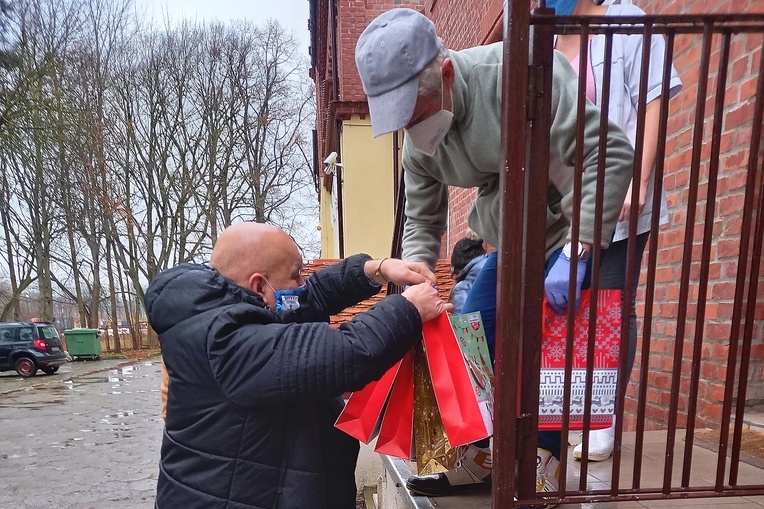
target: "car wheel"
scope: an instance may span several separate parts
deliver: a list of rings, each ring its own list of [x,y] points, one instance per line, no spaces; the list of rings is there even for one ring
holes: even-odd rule
[[[34,361],[27,357],[20,357],[15,364],[15,369],[19,376],[26,378],[34,376],[37,371],[37,367]]]
[[[49,366],[47,367],[43,367],[41,368],[43,372],[49,375],[51,375],[57,372],[59,368],[59,366]]]

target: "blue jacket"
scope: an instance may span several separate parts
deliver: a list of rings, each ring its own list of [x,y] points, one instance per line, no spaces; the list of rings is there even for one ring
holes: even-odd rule
[[[482,269],[488,257],[487,254],[472,259],[465,267],[460,274],[460,280],[453,286],[451,297],[451,301],[455,308],[455,314],[460,314],[465,301],[475,279]]]
[[[409,350],[421,333],[421,319],[415,307],[400,295],[391,295],[338,329],[328,326],[328,317],[378,292],[379,288],[362,271],[367,255],[355,255],[338,264],[314,273],[307,281],[308,289],[298,310],[278,315],[270,311],[259,296],[233,283],[208,266],[185,264],[163,272],[151,283],[145,298],[150,325],[158,332],[164,360],[170,377],[166,425],[162,445],[156,504],[158,508],[252,509],[257,508],[280,509],[301,508],[331,509],[356,508],[354,472],[359,442],[332,427],[343,406],[341,393],[358,389],[378,378]]]

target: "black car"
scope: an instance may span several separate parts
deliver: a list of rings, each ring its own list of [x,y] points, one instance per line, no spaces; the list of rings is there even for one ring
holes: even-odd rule
[[[39,323],[23,322],[0,322],[0,371],[16,370],[21,377],[33,377],[39,369],[48,374],[52,374],[57,371],[60,365],[66,362],[66,355],[62,347],[61,339],[54,325],[44,322]]]

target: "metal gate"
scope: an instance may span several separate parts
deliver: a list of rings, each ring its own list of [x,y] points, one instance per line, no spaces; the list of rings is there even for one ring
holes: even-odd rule
[[[545,502],[563,503],[754,495],[764,494],[764,478],[756,484],[742,484],[739,478],[743,416],[753,346],[762,342],[755,329],[764,233],[764,194],[762,190],[762,122],[764,107],[764,15],[682,15],[621,18],[605,17],[555,17],[543,4],[531,14],[527,0],[504,1],[505,24],[502,117],[504,166],[503,177],[502,232],[499,259],[497,343],[493,494],[493,508]],[[543,283],[548,175],[553,34],[581,33],[579,91],[585,87],[588,40],[590,34],[606,34],[605,62],[610,61],[614,33],[639,34],[647,40],[656,33],[666,37],[666,53],[655,172],[657,183],[662,182],[669,117],[668,78],[677,39],[698,36],[702,41],[691,135],[684,229],[680,259],[676,261],[679,289],[673,328],[673,374],[665,381],[670,388],[663,476],[661,485],[644,486],[642,465],[653,318],[662,298],[656,295],[656,269],[659,252],[658,214],[654,213],[646,258],[643,326],[639,329],[641,353],[640,378],[636,391],[636,430],[634,464],[622,464],[623,418],[617,419],[610,488],[587,490],[586,438],[579,485],[566,483],[567,451],[562,448],[560,493],[536,495],[535,484]],[[735,99],[726,96],[730,65],[730,49],[740,37],[747,37],[758,71],[750,121],[738,130],[748,143],[744,200],[740,214],[739,233],[725,249],[734,249],[737,260],[729,326],[726,369],[716,385],[723,387],[715,480],[711,483],[696,483],[691,474],[700,386],[705,381],[703,345],[714,295],[710,292],[709,273],[716,246],[714,242],[720,197],[720,155],[729,106]],[[626,341],[622,341],[616,408],[623,409],[626,395]],[[638,276],[632,268],[636,243],[630,242],[627,264],[626,289]],[[574,203],[581,198],[582,149],[578,149]],[[602,110],[606,112],[611,69],[604,67]],[[587,409],[592,398],[592,356],[590,347],[586,394]],[[644,107],[640,107],[636,139],[641,141],[645,126]],[[600,152],[604,154],[607,113],[602,114]],[[632,298],[627,290],[622,314],[626,325]],[[649,60],[650,44],[643,44],[642,77]],[[641,80],[639,105],[646,105],[646,79]],[[602,206],[604,177],[599,178],[598,207]],[[641,162],[643,147],[636,141],[635,162]],[[564,392],[563,408],[570,407],[570,385]],[[583,140],[583,121],[579,115],[577,138]],[[569,418],[563,420],[563,440],[567,438]],[[594,267],[601,255],[595,238]],[[636,237],[634,213],[629,238]],[[584,94],[579,94],[579,112],[584,108]],[[585,427],[591,424],[590,410],[586,410]],[[573,313],[568,313],[568,329],[572,331]],[[571,376],[571,361],[566,364],[567,381]],[[566,351],[571,351],[572,337],[569,332]],[[596,296],[596,267],[592,289]],[[625,324],[621,337],[629,335]],[[573,242],[579,237],[574,226]],[[632,191],[637,198],[639,184]]]

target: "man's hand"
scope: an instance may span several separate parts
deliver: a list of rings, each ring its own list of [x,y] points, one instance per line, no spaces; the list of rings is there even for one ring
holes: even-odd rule
[[[544,285],[547,298],[549,305],[555,313],[563,314],[567,308],[569,301],[569,291],[570,263],[572,262],[561,253],[548,273],[545,280]],[[578,310],[580,301],[580,294],[587,267],[587,262],[579,258],[577,265],[576,282],[575,309]]]
[[[619,221],[628,221],[630,218],[630,214],[632,203],[632,191],[633,179],[631,184],[629,186],[619,218]],[[644,208],[646,200],[647,182],[642,182],[640,187],[638,209],[638,214],[641,214]]]
[[[368,276],[378,283],[383,284],[390,282],[400,286],[415,285],[426,282],[433,284],[437,283],[436,276],[425,263],[402,260],[394,258],[387,258],[382,260],[370,260],[365,263],[364,270]]]
[[[429,283],[429,282],[425,282],[411,286],[401,294],[405,298],[411,302],[418,310],[423,323],[440,315],[445,311],[449,312],[453,312],[454,308],[453,304],[447,303],[441,299],[436,289]]]

